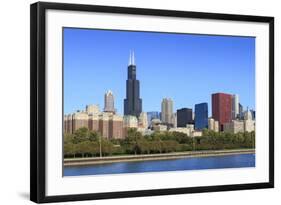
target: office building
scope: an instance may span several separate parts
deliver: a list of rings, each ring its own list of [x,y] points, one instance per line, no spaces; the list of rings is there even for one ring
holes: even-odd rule
[[[192,115],[193,114],[192,109],[186,108],[181,108],[183,109],[178,109],[177,112],[177,127],[186,127],[187,124],[193,124]]]
[[[134,53],[130,53],[130,56],[128,68],[128,74],[126,82],[126,99],[124,99],[124,115],[130,115],[138,117],[142,111],[142,99],[140,99],[140,83],[138,79],[137,81],[136,74],[136,67],[135,62]]]
[[[173,122],[173,118],[172,120],[173,114],[173,103],[172,99],[168,98],[164,98],[162,101],[161,106],[161,121],[166,124],[172,124]]]
[[[239,119],[242,120],[243,120],[244,116],[243,118],[243,111],[244,113],[242,104],[239,103]]]
[[[208,128],[208,104],[206,103],[199,103],[201,104],[196,104],[195,107],[195,129],[200,130],[205,129],[203,128]]]
[[[104,96],[104,112],[108,112],[115,113],[114,102],[114,96],[111,90],[110,90],[106,92]]]
[[[224,93],[214,93],[216,94],[212,94],[212,117],[213,119],[219,122],[219,127],[220,131],[223,131],[223,124],[226,123],[231,122],[232,118],[232,95]]]
[[[234,120],[238,118],[239,116],[239,96],[237,94],[233,94],[235,95],[232,95],[232,119]]]

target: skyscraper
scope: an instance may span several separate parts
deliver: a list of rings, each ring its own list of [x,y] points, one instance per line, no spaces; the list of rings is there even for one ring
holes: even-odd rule
[[[187,124],[191,124],[193,123],[192,116],[193,114],[192,109],[188,108],[181,108],[183,109],[178,109],[177,112],[177,127],[186,127]]]
[[[134,53],[130,53],[129,63],[128,68],[128,74],[126,82],[126,99],[124,99],[124,115],[129,115],[136,116],[138,117],[142,111],[142,99],[140,99],[140,95],[139,80],[136,79],[136,67],[135,62]]]
[[[239,119],[242,120],[243,118],[243,108],[242,104],[239,103]]]
[[[114,98],[113,94],[111,90],[109,90],[105,93],[104,98],[104,112],[110,112],[115,113],[114,102]]]
[[[173,103],[172,99],[168,98],[164,98],[162,101],[161,106],[161,119],[163,123],[172,124],[173,122]]]
[[[235,95],[232,95],[232,119],[237,119],[235,118],[239,117],[239,96],[237,94],[233,94]]]
[[[226,123],[230,122],[232,118],[232,96],[231,94],[219,93],[214,93],[216,94],[212,94],[212,116],[215,120],[219,121],[219,127],[222,132],[223,130],[223,124]]]
[[[205,128],[208,128],[208,104],[206,103],[199,103],[201,104],[196,104],[195,107],[195,129],[201,130]]]

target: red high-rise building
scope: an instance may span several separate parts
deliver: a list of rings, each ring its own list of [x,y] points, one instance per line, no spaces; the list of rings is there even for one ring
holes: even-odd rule
[[[223,131],[223,124],[229,122],[231,122],[232,116],[232,96],[231,94],[219,93],[214,93],[216,94],[212,94],[212,117],[217,121],[219,121],[220,130]]]

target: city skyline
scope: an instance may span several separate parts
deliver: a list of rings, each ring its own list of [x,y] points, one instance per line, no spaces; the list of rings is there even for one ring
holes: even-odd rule
[[[111,90],[114,94],[117,113],[123,114],[123,99],[125,98],[126,87],[125,82],[128,60],[129,49],[125,52],[117,52],[115,56],[108,54],[107,58],[113,59],[104,61],[102,55],[110,45],[106,45],[101,51],[98,56],[92,55],[91,52],[84,56],[85,52],[92,49],[89,46],[94,44],[90,41],[89,45],[85,45],[85,40],[92,40],[97,44],[96,38],[102,38],[113,39],[117,32],[123,41],[117,43],[125,43],[124,35],[142,37],[149,41],[153,40],[157,42],[159,35],[165,39],[159,41],[168,47],[175,42],[195,41],[190,47],[199,49],[203,42],[207,43],[206,47],[214,47],[213,50],[217,52],[219,47],[229,55],[230,49],[233,60],[225,60],[225,55],[219,56],[223,62],[215,62],[213,58],[209,56],[211,65],[201,68],[206,73],[204,75],[193,67],[201,65],[198,59],[198,52],[196,55],[191,53],[184,59],[181,54],[183,47],[179,45],[180,49],[174,48],[170,54],[167,66],[167,59],[160,59],[160,54],[167,55],[167,52],[160,52],[158,47],[156,54],[143,59],[144,53],[139,51],[143,49],[138,41],[134,47],[136,54],[136,61],[138,77],[141,83],[140,88],[140,96],[143,100],[143,112],[161,111],[161,102],[163,98],[171,98],[174,102],[174,112],[178,109],[188,107],[194,109],[195,104],[207,102],[209,107],[209,111],[208,116],[211,116],[211,94],[219,92],[238,94],[241,102],[244,108],[249,107],[255,109],[254,68],[254,39],[246,37],[231,37],[192,35],[165,34],[161,33],[111,31],[90,30],[78,29],[65,29],[64,48],[64,75],[64,114],[73,112],[88,104],[96,104],[103,105],[102,98],[99,94],[105,95],[106,90]],[[237,64],[237,58],[241,65],[235,70],[223,68],[222,66],[231,68]],[[195,66],[191,67],[182,65],[188,64],[187,60],[191,61]],[[223,83],[224,81],[229,80],[230,76],[234,83]],[[104,63],[103,67],[97,68],[98,62]],[[197,58],[197,65],[191,56]],[[71,75],[76,72],[82,73],[79,75]],[[126,54],[125,60],[120,58]],[[184,52],[189,51],[188,45]],[[153,49],[155,53],[154,45],[150,45]],[[207,58],[206,56],[202,55],[202,59]],[[146,66],[149,61],[152,65]],[[216,41],[219,45],[213,45]],[[158,63],[160,66],[152,66]],[[76,64],[80,65],[78,70]],[[88,67],[92,64],[94,68]],[[81,43],[78,46],[75,42]],[[116,46],[116,41],[112,47]],[[125,47],[129,47],[128,42]],[[211,51],[212,55],[217,55]],[[76,49],[70,49],[76,46]],[[244,58],[244,64],[241,63]],[[170,71],[176,71],[172,74]],[[216,69],[213,64],[217,65]],[[73,42],[73,38],[77,39]],[[174,81],[171,77],[175,77]],[[108,44],[106,40],[104,43]],[[185,81],[183,77],[187,78]],[[210,75],[212,80],[209,79]]]

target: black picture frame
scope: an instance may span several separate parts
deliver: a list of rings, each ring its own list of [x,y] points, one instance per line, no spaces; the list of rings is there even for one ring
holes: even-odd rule
[[[57,3],[39,2],[31,5],[30,10],[30,120],[30,200],[39,203],[84,200],[91,200],[117,198],[149,196],[193,193],[252,189],[269,188],[274,188],[274,17],[239,15],[211,13],[194,12],[167,10],[162,10],[138,8],[116,7],[91,5],[73,4]],[[45,167],[46,133],[45,125],[46,109],[46,102],[45,91],[46,87],[45,78],[46,71],[45,64],[45,51],[46,47],[45,42],[45,37],[46,33],[45,29],[46,9],[74,11],[98,12],[109,13],[134,14],[140,15],[163,16],[202,19],[209,19],[252,22],[261,22],[269,24],[269,116],[269,182],[230,185],[210,186],[186,188],[176,188],[152,190],[129,191],[104,193],[77,194],[73,195],[47,196],[45,188],[46,183],[45,179],[46,173]]]

